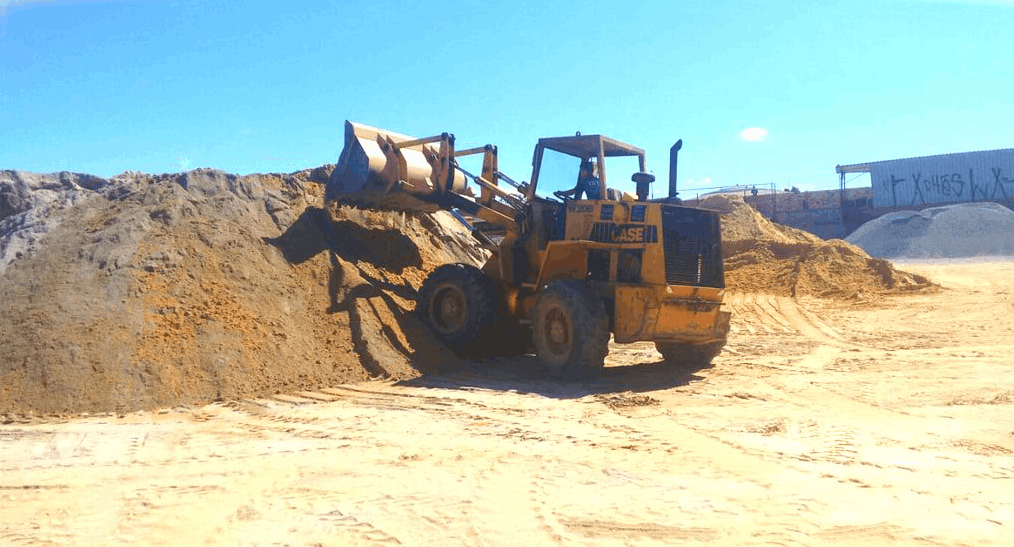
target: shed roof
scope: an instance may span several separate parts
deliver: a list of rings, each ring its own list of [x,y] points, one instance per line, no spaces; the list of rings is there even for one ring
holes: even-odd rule
[[[892,160],[882,160],[846,165],[836,165],[836,172],[840,174],[844,173],[869,172],[872,165],[898,161],[946,158],[970,155],[968,156],[997,153],[1014,153],[1014,148],[1008,148],[1004,149],[1000,149],[943,154],[894,159]]]

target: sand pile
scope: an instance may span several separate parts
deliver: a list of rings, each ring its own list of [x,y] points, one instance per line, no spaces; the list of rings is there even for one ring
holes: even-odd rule
[[[323,186],[331,166],[287,174],[237,176],[206,168],[172,176],[128,173],[109,179],[71,174],[45,175],[0,171],[0,336],[1,412],[39,412],[124,411],[317,388],[381,375],[404,379],[421,374],[421,363],[433,367],[456,361],[413,316],[415,294],[426,275],[439,264],[461,261],[481,264],[487,255],[447,212],[418,217],[323,206]],[[927,286],[927,280],[901,272],[844,241],[824,241],[805,232],[772,224],[737,197],[711,197],[703,205],[723,211],[728,286],[737,290],[855,298]]]
[[[860,246],[872,256],[884,258],[955,258],[981,256],[1014,255],[1014,211],[995,203],[965,203],[925,209],[918,211],[899,211],[886,214],[864,224],[845,239],[849,242]]]
[[[291,174],[237,176],[206,169],[171,175],[124,174],[109,180],[91,177],[3,172],[0,182],[4,218],[0,218],[0,345],[2,384],[0,412],[38,412],[123,411],[314,388],[381,375],[403,378],[418,375],[417,362],[438,363],[454,358],[434,342],[412,315],[414,293],[430,269],[447,261],[481,262],[483,253],[446,213],[418,218],[340,208],[322,209],[323,185],[331,169],[327,166]]]
[[[805,231],[773,223],[737,195],[717,195],[705,199],[699,206],[721,212],[724,256],[727,288],[744,292],[759,292],[791,296],[801,295],[857,299],[873,298],[881,294],[927,288],[932,284],[924,277],[895,270],[889,262],[871,257],[860,248],[842,240],[824,240]]]

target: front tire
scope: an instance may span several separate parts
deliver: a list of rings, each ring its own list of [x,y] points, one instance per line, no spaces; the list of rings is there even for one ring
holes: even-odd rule
[[[602,300],[587,285],[574,281],[562,281],[551,283],[539,297],[533,322],[533,341],[540,359],[544,362],[553,377],[564,379],[578,379],[586,377],[604,367],[604,360],[608,352],[609,329],[608,320]]]
[[[460,357],[474,357],[480,354],[479,347],[483,339],[493,334],[493,327],[497,319],[496,283],[475,266],[457,263],[440,266],[427,277],[418,292],[416,310],[420,318],[433,332],[434,336]]]
[[[667,365],[683,370],[694,371],[710,368],[715,357],[720,354],[726,342],[724,340],[715,342],[700,344],[685,344],[661,342],[655,342],[656,350],[661,354]]]

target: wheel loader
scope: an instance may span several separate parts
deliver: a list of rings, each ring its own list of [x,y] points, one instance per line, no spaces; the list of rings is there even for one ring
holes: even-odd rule
[[[675,190],[676,156],[682,141],[671,148],[668,198],[648,199],[654,176],[646,171],[644,150],[601,135],[581,135],[539,139],[534,149],[530,182],[518,182],[499,171],[497,146],[489,145],[457,151],[452,133],[416,138],[346,121],[344,147],[326,188],[325,200],[363,207],[419,213],[450,210],[492,254],[481,268],[459,263],[438,266],[426,279],[418,292],[416,311],[438,340],[463,357],[537,353],[549,376],[566,379],[587,377],[603,367],[611,334],[616,344],[651,340],[669,365],[697,369],[708,366],[726,343],[731,313],[723,310],[724,282],[719,213],[681,205]],[[636,196],[611,190],[607,184],[607,161],[637,167],[629,176],[636,186]],[[463,168],[459,158],[482,154],[482,171],[475,175]],[[558,186],[562,183],[575,188],[541,196],[538,186]],[[548,157],[567,160],[548,168]]]

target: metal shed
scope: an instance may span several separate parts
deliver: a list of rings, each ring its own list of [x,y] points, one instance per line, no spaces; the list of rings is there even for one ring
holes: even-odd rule
[[[845,173],[870,172],[874,207],[900,207],[939,203],[948,203],[989,200],[1006,201],[1014,198],[1014,148],[928,156],[837,166],[835,171],[841,175],[843,191]]]

